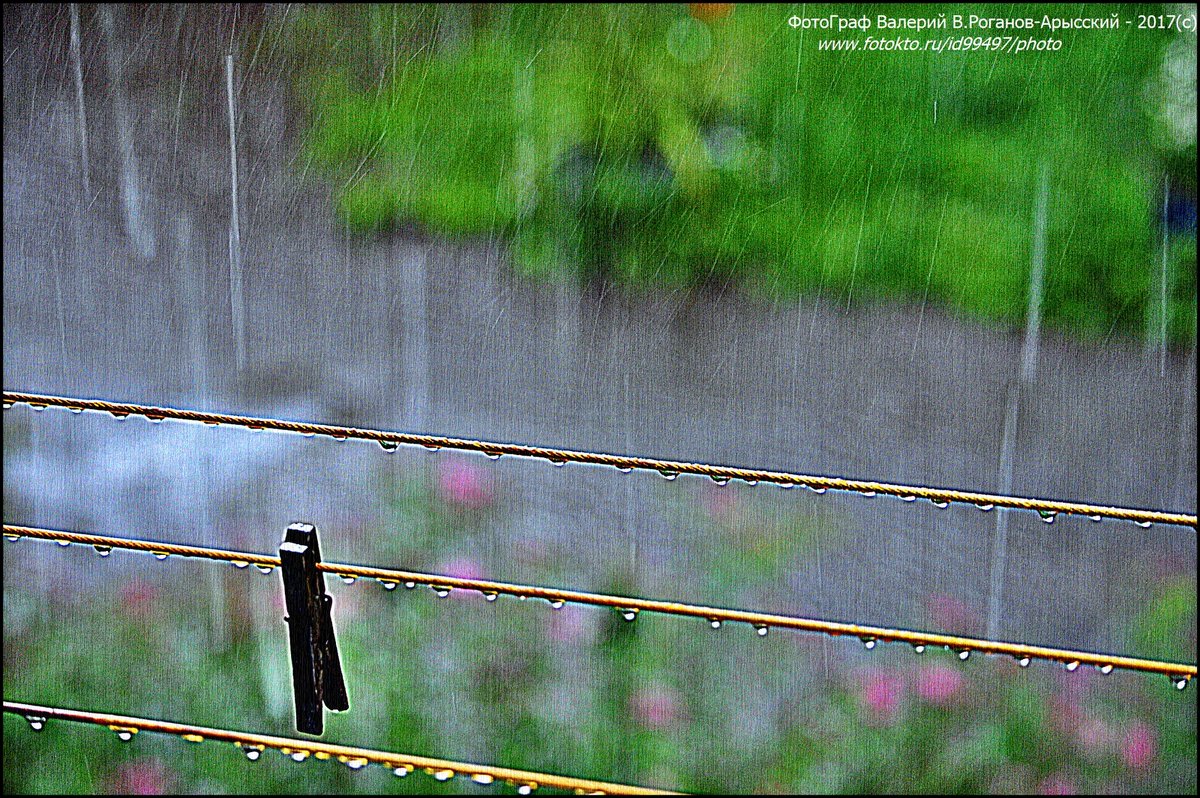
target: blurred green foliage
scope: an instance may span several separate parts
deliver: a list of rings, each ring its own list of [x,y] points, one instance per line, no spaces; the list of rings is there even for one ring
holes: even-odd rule
[[[1162,244],[1159,213],[1164,169],[1195,198],[1195,148],[1168,144],[1160,132],[1162,55],[1170,34],[1138,30],[1060,32],[1064,47],[1056,53],[819,52],[817,42],[837,34],[793,30],[785,21],[801,9],[771,5],[699,10],[686,6],[537,6],[309,8],[291,30],[300,94],[312,106],[306,150],[313,162],[338,179],[338,207],[348,223],[360,231],[416,222],[433,233],[452,236],[501,235],[511,243],[512,261],[521,272],[549,279],[612,277],[637,285],[701,286],[731,280],[772,297],[815,292],[848,301],[885,296],[932,302],[978,317],[1018,322],[1026,311],[1035,198],[1041,164],[1050,169],[1045,316],[1049,323],[1087,335],[1153,329]],[[1169,334],[1178,341],[1195,339],[1195,233],[1170,248]],[[1011,6],[905,6],[904,15],[967,14],[1011,16]],[[1062,7],[1024,6],[1021,13],[1062,15]],[[862,6],[862,14],[897,13],[894,8]],[[805,5],[807,17],[840,11]],[[917,40],[944,34],[912,32]]]
[[[729,793],[1035,793],[1067,788],[1082,793],[1195,793],[1196,691],[1177,692],[1161,677],[1121,672],[1109,676],[978,656],[964,663],[944,650],[915,655],[904,646],[882,645],[869,653],[857,642],[774,630],[764,638],[740,623],[713,632],[700,620],[645,614],[629,623],[610,610],[500,597],[494,604],[467,590],[439,600],[430,590],[387,590],[367,579],[348,586],[330,578],[342,657],[351,695],[351,712],[326,716],[326,741],[701,792]],[[200,561],[115,552],[105,560],[78,546],[57,556],[72,558],[79,570],[50,591],[15,564],[5,579],[4,695],[15,700],[152,717],[295,737],[279,578]],[[294,763],[272,750],[253,763],[227,743],[194,744],[146,732],[123,744],[107,729],[55,721],[34,733],[20,716],[4,716],[5,794],[304,793],[507,794],[508,785],[479,786],[462,777],[442,785],[420,771],[402,780],[374,765],[356,773],[334,762]],[[481,538],[503,521],[510,507],[471,463],[446,461],[436,477],[418,468],[381,484],[396,534],[379,538],[374,562],[400,561],[418,570],[474,569],[496,576]],[[691,493],[673,486],[663,492],[682,526],[713,525],[731,546],[695,548],[696,567],[713,584],[736,585],[749,607],[779,605],[771,591],[815,549],[791,536],[821,537],[827,555],[839,549],[828,519],[787,521],[763,530],[748,523],[756,514],[733,486]],[[1145,577],[1145,611],[1126,632],[1140,653],[1176,657],[1195,646],[1196,585],[1193,573]],[[525,539],[507,542],[499,561],[513,554],[545,584],[580,584],[579,566],[552,545]],[[613,592],[646,592],[615,565],[599,582]],[[9,545],[7,561],[52,545],[23,540]]]

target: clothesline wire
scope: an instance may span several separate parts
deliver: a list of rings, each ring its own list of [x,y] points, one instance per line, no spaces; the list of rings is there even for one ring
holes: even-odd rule
[[[1147,527],[1153,523],[1197,527],[1197,515],[1188,514],[929,487],[708,464],[500,442],[295,421],[266,417],[255,417],[92,399],[4,391],[4,407],[23,402],[37,409],[53,406],[80,412],[87,410],[106,412],[120,418],[138,414],[156,422],[167,419],[314,435],[325,435],[342,441],[350,438],[375,441],[390,451],[402,445],[419,445],[431,449],[451,449],[481,452],[495,458],[504,455],[543,459],[559,465],[571,462],[611,466],[626,472],[635,469],[656,471],[671,479],[682,473],[706,476],[722,484],[735,479],[749,483],[770,482],[784,487],[805,486],[822,493],[828,490],[849,491],[869,496],[890,495],[909,501],[925,498],[942,508],[951,503],[972,504],[984,510],[999,508],[1033,510],[1049,521],[1059,514],[1083,515],[1098,521],[1103,518],[1130,520]]]
[[[906,643],[921,651],[926,647],[940,647],[959,652],[1012,656],[1024,666],[1034,659],[1058,662],[1074,669],[1087,664],[1107,673],[1117,669],[1166,674],[1182,689],[1197,673],[1197,665],[929,632],[776,614],[505,582],[329,562],[321,562],[318,569],[344,577],[375,579],[386,587],[428,585],[440,594],[456,589],[476,591],[493,601],[500,594],[551,601],[553,607],[568,603],[609,607],[619,610],[630,620],[642,611],[701,618],[709,622],[728,622],[752,624],[760,634],[773,627],[830,635],[858,637],[872,647],[877,643],[892,642]],[[30,538],[93,546],[101,550],[121,548],[152,553],[161,557],[173,555],[210,559],[271,569],[281,566],[279,557],[245,552],[6,524],[3,534],[11,539]]]
[[[142,731],[180,736],[190,742],[217,741],[233,742],[245,751],[276,749],[301,761],[311,756],[320,759],[333,758],[356,769],[373,762],[397,771],[411,772],[419,768],[443,781],[459,774],[483,784],[501,781],[530,788],[549,787],[573,790],[581,794],[640,795],[667,795],[679,793],[631,785],[577,778],[546,773],[340,745],[309,739],[296,739],[128,716],[5,701],[3,706],[6,713],[22,715],[34,723],[44,724],[52,719],[106,726],[119,734],[129,735]]]

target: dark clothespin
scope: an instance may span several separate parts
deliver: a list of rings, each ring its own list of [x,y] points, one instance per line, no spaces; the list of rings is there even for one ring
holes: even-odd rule
[[[346,711],[349,706],[331,615],[332,599],[325,591],[323,573],[316,568],[321,559],[316,529],[312,524],[294,523],[287,529],[279,550],[289,631],[297,730],[319,736],[323,730],[323,706],[335,711]]]

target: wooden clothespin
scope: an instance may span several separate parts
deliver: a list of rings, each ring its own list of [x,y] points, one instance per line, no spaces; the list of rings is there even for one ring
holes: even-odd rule
[[[349,706],[331,615],[332,599],[325,591],[324,576],[316,567],[321,560],[316,528],[312,524],[294,523],[287,529],[279,550],[286,605],[296,709],[296,723],[298,731],[319,736],[323,731],[323,706],[335,711],[346,711]]]

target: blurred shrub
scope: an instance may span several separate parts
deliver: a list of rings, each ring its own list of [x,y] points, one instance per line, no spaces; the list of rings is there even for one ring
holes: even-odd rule
[[[361,231],[414,222],[441,236],[502,235],[511,243],[514,266],[523,273],[551,279],[613,277],[635,284],[694,286],[735,279],[770,296],[817,292],[850,299],[886,295],[937,301],[978,317],[1015,321],[1025,312],[1037,171],[1043,162],[1051,169],[1045,316],[1050,323],[1086,333],[1146,329],[1157,292],[1162,171],[1169,166],[1189,187],[1194,217],[1194,143],[1174,150],[1155,135],[1154,120],[1169,91],[1156,82],[1170,36],[1156,31],[1067,32],[1062,50],[1051,54],[821,53],[822,33],[789,28],[786,8],[695,4],[670,6],[365,7],[337,16],[327,7],[305,11],[296,27],[295,56],[310,59],[298,82],[312,106],[306,153],[340,182],[337,202],[346,222]],[[1194,244],[1170,248],[1170,332],[1175,339],[1195,338],[1195,260]],[[1008,7],[952,10],[1004,16]],[[921,6],[904,13],[937,15],[941,6]],[[1062,13],[1039,5],[1028,14]],[[810,17],[833,12],[808,6]]]

